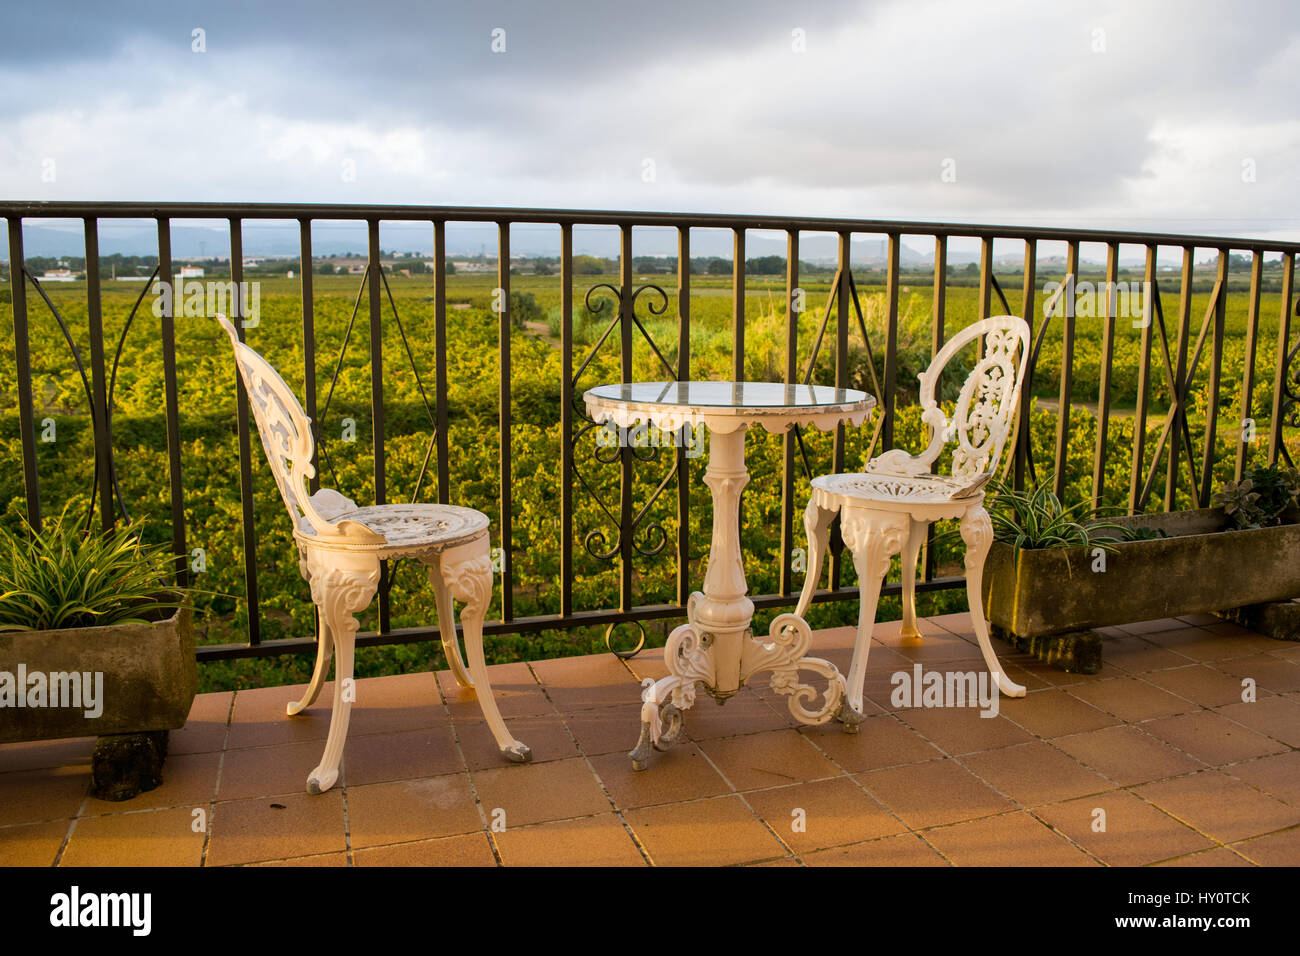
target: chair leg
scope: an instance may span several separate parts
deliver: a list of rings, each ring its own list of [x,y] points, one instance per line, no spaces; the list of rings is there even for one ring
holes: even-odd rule
[[[1001,693],[1016,698],[1025,696],[1026,688],[1010,680],[1003,670],[992,647],[986,619],[983,611],[982,574],[984,563],[993,539],[992,525],[987,512],[981,505],[966,512],[962,517],[960,527],[965,549],[965,566],[969,607],[974,628],[987,668],[996,678]]]
[[[513,762],[525,763],[531,760],[531,750],[527,745],[513,738],[500,714],[489,680],[482,641],[482,625],[493,587],[493,578],[489,540],[485,537],[479,540],[444,553],[440,557],[438,579],[435,586],[440,625],[454,635],[453,598],[463,601],[460,617],[465,639],[469,673],[481,710],[502,754]]]
[[[319,622],[318,633],[318,652],[314,671],[309,684],[302,698],[287,705],[286,711],[289,716],[297,715],[313,704],[316,700],[327,675],[332,655],[333,640],[326,617],[323,613],[318,613]]]
[[[836,509],[822,509],[811,499],[804,512],[804,523],[808,546],[807,563],[805,579],[795,614],[804,618],[811,603],[813,595],[820,580],[823,560],[829,546],[829,530],[836,513]]]
[[[911,638],[921,637],[916,625],[915,590],[919,552],[926,538],[929,522],[913,518],[910,522],[910,526],[905,547],[902,556],[902,611],[901,636]]]
[[[459,686],[466,688],[473,688],[474,684],[462,657],[457,635],[453,601],[447,585],[443,578],[440,557],[435,555],[420,558],[421,562],[428,566],[429,579],[435,591],[435,601],[442,646],[450,671]]]
[[[336,783],[350,719],[350,712],[355,693],[353,678],[355,635],[359,625],[353,615],[369,605],[377,589],[380,572],[378,561],[370,557],[334,554],[324,558],[314,553],[309,558],[312,596],[336,647],[335,680],[331,722],[324,753],[319,764],[308,776],[307,793],[319,794],[327,791]]]
[[[859,579],[860,597],[859,623],[853,656],[847,680],[846,702],[841,718],[846,732],[855,732],[863,718],[863,686],[880,590],[890,566],[892,556],[900,551],[906,542],[909,530],[909,516],[898,512],[876,511],[845,507],[841,517],[841,536],[852,554]]]

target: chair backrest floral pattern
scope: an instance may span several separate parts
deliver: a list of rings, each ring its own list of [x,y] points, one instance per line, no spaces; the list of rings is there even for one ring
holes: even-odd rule
[[[932,465],[947,442],[956,439],[957,447],[953,450],[952,477],[967,480],[995,472],[1017,416],[1021,391],[1026,370],[1031,331],[1024,319],[1013,316],[996,316],[979,321],[962,330],[945,344],[925,372],[919,375],[923,419],[934,430],[930,445],[920,457]],[[963,385],[950,422],[939,406],[935,394],[943,369],[957,353],[982,335],[983,353]]]
[[[216,317],[230,338],[239,372],[244,385],[263,446],[281,496],[296,529],[300,529],[300,519],[304,515],[317,534],[339,534],[337,527],[321,517],[312,505],[309,482],[316,474],[312,461],[314,449],[310,420],[290,388],[276,370],[259,354],[240,340],[234,326],[221,314]]]

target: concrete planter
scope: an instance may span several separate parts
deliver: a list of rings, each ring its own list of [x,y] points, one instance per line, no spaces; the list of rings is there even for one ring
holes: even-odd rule
[[[0,743],[92,736],[99,737],[92,760],[93,794],[101,799],[124,800],[159,786],[169,730],[184,726],[197,691],[197,670],[191,607],[160,610],[157,622],[37,631],[0,633]]]
[[[1195,613],[1214,612],[1300,597],[1300,523],[1260,529],[1228,530],[1222,508],[1108,519],[1119,525],[1164,530],[1170,537],[1117,543],[1117,552],[1105,555],[1105,572],[1094,571],[1094,554],[1085,548],[1016,550],[995,540],[985,563],[983,586],[985,613],[991,625],[1021,648],[1068,669],[1094,673],[1100,669],[1100,639],[1090,629]]]

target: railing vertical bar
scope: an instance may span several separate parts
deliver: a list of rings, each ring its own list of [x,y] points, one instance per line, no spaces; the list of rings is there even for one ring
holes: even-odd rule
[[[1244,364],[1240,404],[1240,417],[1236,426],[1239,430],[1234,471],[1234,481],[1241,481],[1249,456],[1249,444],[1253,444],[1252,394],[1257,353],[1258,325],[1262,280],[1263,252],[1256,250],[1252,260]],[[1249,423],[1251,432],[1251,441],[1244,440]]]
[[[172,295],[162,297],[163,310],[160,319],[160,332],[163,356],[163,366],[171,521],[172,525],[173,550],[176,556],[176,581],[184,587],[189,581],[189,568],[184,503],[184,491],[179,426],[179,404],[176,360],[174,312],[179,290],[174,288],[171,246],[170,220],[164,218],[157,221],[159,264],[158,281],[172,290]]]
[[[436,425],[438,501],[443,504],[450,503],[448,378],[446,357],[449,348],[446,320],[447,286],[445,220],[433,221],[434,237],[434,313],[435,335],[435,419]]]
[[[379,220],[370,218],[367,222],[368,238],[369,279],[368,283],[370,352],[373,465],[376,504],[386,504],[386,464],[382,333],[382,293],[383,285]],[[378,629],[381,634],[390,631],[390,591],[391,581],[388,561],[382,561],[378,596],[379,618]]]
[[[745,283],[746,279],[745,260],[746,238],[745,230],[738,228],[733,231],[734,238],[733,285],[733,381],[740,382],[745,380]]]
[[[882,387],[883,393],[883,419],[881,430],[882,452],[894,448],[896,389],[898,354],[898,310],[900,281],[901,237],[899,233],[889,233],[887,245],[886,285],[886,338]]]
[[[499,320],[498,327],[499,349],[499,432],[500,515],[502,560],[502,621],[513,620],[513,530],[512,441],[511,418],[512,408],[511,287],[510,264],[510,222],[498,222],[498,296]]]
[[[1066,480],[1066,469],[1070,431],[1071,396],[1073,381],[1072,371],[1075,333],[1075,313],[1074,288],[1065,293],[1067,301],[1063,321],[1061,375],[1060,383],[1056,450],[1054,462],[1054,491],[1058,498],[1063,497]],[[1079,241],[1070,241],[1067,251],[1067,277],[1078,283]]]
[[[1105,494],[1105,473],[1110,406],[1110,394],[1113,356],[1117,315],[1118,243],[1108,243],[1106,271],[1106,309],[1103,319],[1103,338],[1099,377],[1097,428],[1092,480],[1092,508],[1094,515],[1100,514]]]
[[[1142,325],[1134,425],[1132,463],[1128,509],[1130,515],[1138,513],[1143,486],[1146,427],[1149,403],[1150,360],[1156,307],[1154,300],[1157,290],[1156,278],[1158,247],[1149,244],[1146,248],[1143,293],[1143,321]]]
[[[573,611],[573,584],[575,573],[573,558],[573,474],[572,453],[574,408],[573,403],[573,229],[571,223],[562,223],[561,229],[560,279],[561,291],[561,416],[560,565],[561,616],[568,617]]]
[[[620,611],[628,611],[633,605],[632,587],[633,545],[633,487],[632,450],[624,441],[620,450],[621,469],[620,484],[620,525],[619,534],[620,556]],[[632,298],[634,277],[633,264],[632,226],[624,222],[620,227],[620,294],[619,301],[620,315],[621,381],[626,384],[632,381],[634,371],[633,358],[633,327],[632,312],[634,304]]]
[[[261,644],[260,617],[260,596],[257,571],[257,545],[252,468],[252,452],[250,438],[249,400],[241,378],[236,369],[237,395],[237,424],[240,466],[241,519],[246,590],[249,618],[249,645]],[[231,319],[240,341],[246,341],[243,311],[242,219],[232,217],[229,221],[231,287],[234,291],[230,305]]]
[[[1283,423],[1282,419],[1285,400],[1284,386],[1288,369],[1287,360],[1290,338],[1290,322],[1294,284],[1295,254],[1287,252],[1282,256],[1281,308],[1279,323],[1275,366],[1274,389],[1270,430],[1269,465],[1277,465],[1284,439]]]
[[[1170,433],[1169,454],[1166,478],[1165,507],[1166,512],[1175,510],[1179,460],[1180,434],[1185,419],[1185,407],[1179,396],[1186,373],[1190,330],[1190,320],[1194,263],[1194,248],[1185,247],[1183,253],[1176,363],[1172,399],[1175,404]],[[1196,496],[1196,489],[1191,489],[1192,497]]]
[[[783,455],[780,578],[779,590],[782,595],[790,594],[793,588],[792,577],[792,553],[795,546],[794,521],[795,503],[794,484],[796,438],[792,428],[783,435]],[[798,310],[796,311],[799,277],[799,234],[796,229],[787,232],[786,355],[783,381],[789,386],[797,383]]]
[[[931,361],[937,355],[945,342],[947,246],[947,236],[935,236],[931,334]],[[927,528],[922,574],[922,580],[927,582],[933,579],[936,569],[935,537],[934,524],[930,523]],[[922,441],[927,436],[922,435]]]
[[[1229,267],[1229,250],[1225,248],[1219,251],[1215,292],[1213,336],[1209,374],[1209,402],[1206,413],[1206,423],[1201,468],[1201,488],[1192,492],[1200,508],[1209,508],[1212,491],[1213,467],[1216,449],[1217,423],[1220,403],[1219,399],[1226,314],[1227,282]]]
[[[33,529],[39,531],[42,527],[34,413],[32,399],[31,362],[26,295],[26,279],[22,224],[21,217],[10,217],[7,221],[11,307],[14,334],[19,415],[23,453],[24,488],[27,519]]]
[[[116,515],[113,499],[112,464],[112,449],[107,402],[107,379],[104,344],[98,238],[98,219],[86,218],[84,222],[87,312],[91,362],[93,401],[92,415],[94,436],[96,478],[99,491],[99,510],[102,526],[106,529],[114,527]]]
[[[850,304],[851,232],[840,232],[838,246],[839,284],[835,292],[837,312],[835,367],[835,384],[837,388],[847,388],[849,310]],[[830,586],[833,591],[840,587],[843,546],[838,515],[833,523],[831,539]],[[835,474],[844,472],[845,450],[845,426],[841,423],[836,428],[834,436],[832,469]],[[885,396],[877,396],[878,403],[884,400]]]
[[[315,471],[309,482],[309,488],[313,493],[321,487],[318,464],[319,450],[316,446],[319,430],[317,419],[317,397],[316,344],[314,322],[314,281],[311,227],[312,221],[307,217],[299,221],[300,232],[301,314],[302,318],[305,409],[315,431],[311,463]]]
[[[683,606],[688,602],[690,590],[690,464],[683,449],[679,448],[677,492],[678,496],[677,519],[677,601]],[[678,381],[690,381],[690,227],[678,227]]]
[[[1032,446],[1032,437],[1033,367],[1026,370],[1020,399],[1019,421],[1016,444],[1013,450],[1014,462],[1013,487],[1017,490],[1023,490]],[[1037,243],[1033,238],[1025,240],[1023,273],[1021,317],[1030,325],[1031,333],[1035,323]],[[1028,362],[1030,358],[1028,351],[1020,357],[1022,362]],[[1028,349],[1032,350],[1032,342]]]

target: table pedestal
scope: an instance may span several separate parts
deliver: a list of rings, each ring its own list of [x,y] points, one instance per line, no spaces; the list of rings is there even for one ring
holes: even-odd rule
[[[651,749],[665,750],[681,736],[682,713],[694,704],[697,684],[721,703],[733,696],[753,674],[771,670],[771,688],[789,696],[789,708],[798,721],[812,725],[826,723],[839,712],[845,695],[845,680],[832,663],[805,655],[812,642],[811,628],[801,617],[787,612],[773,619],[766,644],[755,640],[750,627],[755,607],[747,595],[739,532],[740,496],[749,479],[744,459],[745,426],[726,432],[710,431],[709,459],[704,480],[713,493],[713,528],[703,592],[693,592],[687,604],[688,622],[672,631],[663,650],[669,675],[657,681],[644,681],[641,738],[630,755],[635,770],[645,769]],[[825,692],[798,681],[800,669],[811,670],[826,679]],[[815,709],[807,708],[820,697],[823,703]]]

